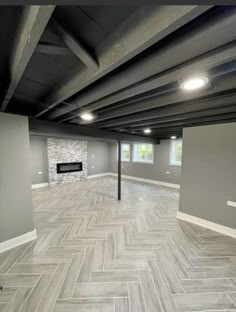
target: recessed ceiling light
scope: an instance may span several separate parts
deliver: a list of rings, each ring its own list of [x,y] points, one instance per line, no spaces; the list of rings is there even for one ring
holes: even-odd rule
[[[208,82],[209,81],[207,77],[192,77],[182,82],[180,86],[181,88],[182,89],[186,91],[191,91],[196,90],[202,88],[206,86]]]
[[[171,139],[176,139],[176,136],[171,136]]]
[[[82,113],[80,116],[83,120],[88,121],[92,121],[94,119],[94,115],[89,112],[84,112],[86,113]]]
[[[144,130],[145,135],[146,134],[150,134],[152,132],[151,129],[147,128],[145,129]]]

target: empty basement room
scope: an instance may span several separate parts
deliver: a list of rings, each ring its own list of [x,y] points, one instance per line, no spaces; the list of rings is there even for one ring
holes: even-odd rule
[[[0,163],[0,312],[236,312],[236,41],[236,6],[198,5],[141,5],[135,4],[111,5],[73,4],[57,5],[44,1],[44,5],[0,5]]]

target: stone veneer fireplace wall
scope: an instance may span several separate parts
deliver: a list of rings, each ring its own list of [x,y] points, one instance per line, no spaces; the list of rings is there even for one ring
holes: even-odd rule
[[[76,182],[87,178],[88,173],[87,154],[87,141],[74,140],[70,139],[65,139],[47,138],[48,163],[49,181],[50,184],[59,184],[71,182]],[[83,166],[83,170],[74,172],[63,173],[57,174],[57,163],[69,163],[72,162],[82,162]]]

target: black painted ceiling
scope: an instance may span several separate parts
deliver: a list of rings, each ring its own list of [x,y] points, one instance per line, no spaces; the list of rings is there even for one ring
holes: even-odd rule
[[[20,25],[24,15],[25,7],[0,7],[0,41],[1,45],[0,62],[0,73],[1,101],[6,99],[11,81],[17,80],[16,87],[7,105],[2,105],[2,111],[30,116],[39,119],[52,121],[57,123],[78,124],[97,129],[101,129],[133,134],[142,134],[144,128],[148,127],[152,129],[151,137],[162,139],[175,135],[181,137],[183,127],[236,121],[236,7],[232,6],[211,7],[183,6],[151,6],[143,7],[121,5],[123,6],[59,6],[55,8],[21,76],[16,78],[11,69],[17,35],[21,30]],[[209,79],[210,83],[205,89],[192,92],[185,92],[179,88],[182,80],[197,74],[205,74]],[[92,123],[87,124],[78,116],[85,111],[92,112],[96,117]]]

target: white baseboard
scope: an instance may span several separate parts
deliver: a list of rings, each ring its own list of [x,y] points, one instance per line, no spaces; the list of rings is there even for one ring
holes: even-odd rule
[[[101,177],[107,176],[112,174],[110,173],[102,173],[100,174],[88,175],[87,178],[90,179]]]
[[[153,184],[158,185],[164,186],[172,188],[180,189],[180,185],[178,184],[169,183],[161,181],[154,180],[148,179],[137,177],[125,175],[122,174],[122,178],[124,178],[137,181]],[[107,175],[117,176],[117,174],[115,173],[110,173]]]
[[[232,207],[236,207],[236,202],[231,201],[227,201],[227,205]]]
[[[192,223],[199,226],[206,228],[224,235],[236,238],[236,229],[233,229],[210,221],[193,216],[183,213],[178,211],[176,217],[180,220]]]
[[[14,248],[29,242],[34,240],[38,238],[37,237],[36,229],[32,230],[34,231],[29,232],[11,239],[4,242],[0,243],[0,253],[2,253],[6,251]]]
[[[49,186],[49,183],[42,183],[38,184],[34,184],[32,185],[32,189],[34,189],[44,187]]]

